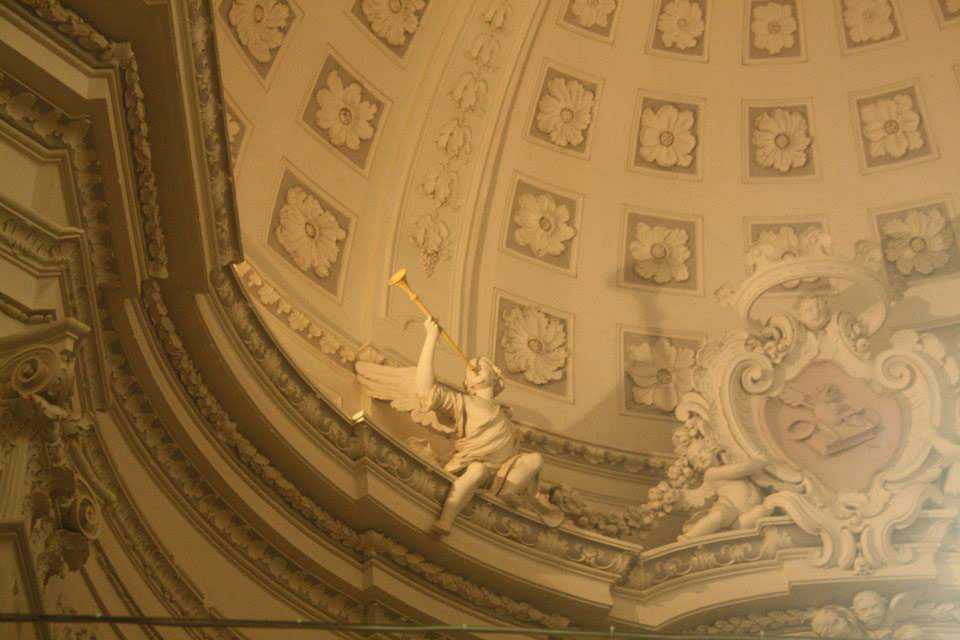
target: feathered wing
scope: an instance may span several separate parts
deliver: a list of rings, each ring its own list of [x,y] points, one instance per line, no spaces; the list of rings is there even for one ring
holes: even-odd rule
[[[444,434],[451,434],[456,430],[441,423],[435,411],[431,410],[423,411],[417,398],[416,385],[416,367],[397,367],[366,362],[356,362],[356,368],[358,380],[374,398],[389,401],[392,408],[410,413],[413,421]]]
[[[919,602],[925,594],[925,591],[921,589],[915,589],[897,594],[892,597],[889,603],[888,610],[888,619],[890,624],[896,624],[902,622],[910,617]]]

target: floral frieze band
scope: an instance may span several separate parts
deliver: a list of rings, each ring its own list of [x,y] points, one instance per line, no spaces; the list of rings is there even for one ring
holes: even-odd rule
[[[806,54],[802,13],[803,9],[802,0],[746,0],[743,60],[745,64],[797,62],[806,60]]]
[[[536,95],[533,113],[527,136],[533,142],[583,158],[589,157],[589,150],[602,81],[585,74],[560,68],[552,64],[545,67],[539,91]]]
[[[617,19],[621,11],[617,0],[565,0],[564,5],[559,14],[559,24],[575,32],[608,42],[612,42]]]
[[[350,166],[367,175],[389,103],[385,97],[345,64],[331,49],[326,56],[315,81],[312,85],[300,119],[310,132]]]
[[[622,254],[618,280],[621,286],[659,291],[671,291],[698,295],[702,293],[701,257],[701,225],[699,217],[659,212],[652,212],[626,207],[624,214]]]
[[[556,399],[572,401],[573,396],[572,375],[573,319],[571,315],[518,297],[498,292],[494,312],[494,361],[502,370],[507,383],[542,393]]]
[[[376,41],[392,54],[401,59],[405,57],[419,28],[428,4],[427,0],[357,0],[350,6],[349,13]]]
[[[858,148],[862,172],[867,173],[888,168],[908,165],[939,157],[927,120],[919,83],[915,80],[871,91],[851,94],[851,106],[858,136]]]
[[[819,179],[819,168],[815,155],[811,104],[808,100],[801,102],[780,103],[760,102],[745,102],[743,107],[745,125],[744,180],[748,182],[773,180]]]
[[[908,286],[925,281],[935,276],[956,276],[960,271],[960,253],[958,253],[957,230],[960,226],[955,219],[951,201],[945,197],[915,203],[909,206],[901,206],[895,209],[880,210],[873,213],[884,261],[884,267],[889,278],[903,278]]]
[[[581,225],[582,196],[525,176],[517,176],[508,202],[502,246],[507,253],[542,266],[553,268],[569,275],[575,275],[579,229]]]
[[[691,179],[701,179],[701,150],[702,124],[704,103],[702,99],[653,93],[641,90],[638,96],[628,168],[653,175]]]
[[[655,11],[647,44],[648,53],[661,54],[691,60],[706,62],[708,58],[708,11],[712,9],[712,0],[658,0],[654,4]]]
[[[835,0],[840,24],[841,48],[844,53],[854,53],[902,41],[906,38],[896,0]]]

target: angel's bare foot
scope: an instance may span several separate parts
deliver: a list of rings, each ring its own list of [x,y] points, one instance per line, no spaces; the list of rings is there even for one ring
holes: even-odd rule
[[[451,531],[450,524],[444,522],[439,519],[432,524],[431,529],[431,533],[437,536],[443,537],[449,535]]]

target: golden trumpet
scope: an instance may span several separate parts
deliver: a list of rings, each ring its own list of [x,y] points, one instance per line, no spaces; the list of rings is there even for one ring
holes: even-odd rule
[[[428,308],[421,300],[417,294],[411,289],[406,279],[407,272],[405,268],[401,268],[389,278],[388,283],[397,287],[406,294],[411,301],[429,318],[434,317]],[[441,334],[446,340],[449,345],[468,365],[470,361],[450,335],[441,327]]]

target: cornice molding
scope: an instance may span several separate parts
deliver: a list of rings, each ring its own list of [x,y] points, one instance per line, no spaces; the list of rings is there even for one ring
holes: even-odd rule
[[[137,60],[130,43],[112,41],[98,31],[75,12],[65,7],[57,0],[7,0],[11,6],[20,6],[34,22],[45,26],[47,32],[69,48],[72,54],[97,66],[108,64],[116,70],[123,89],[122,99],[130,154],[135,173],[138,204],[144,235],[144,252],[150,277],[167,278],[167,254],[157,195],[157,185],[152,163],[152,153],[146,116],[146,109]]]
[[[222,266],[243,261],[238,219],[232,186],[232,174],[226,130],[226,120],[211,8],[210,0],[185,0],[187,11],[187,31],[190,35],[191,59],[194,69],[193,95],[198,104],[203,132],[204,158],[213,206],[219,263]]]
[[[245,437],[206,385],[185,349],[170,318],[158,283],[147,281],[144,286],[144,304],[166,357],[215,438],[237,461],[284,503],[322,535],[359,560],[381,558],[474,607],[521,622],[543,624],[555,628],[565,627],[570,621],[565,617],[543,612],[529,604],[500,595],[413,552],[384,533],[374,530],[358,532],[333,516],[301,491],[261,452]],[[385,440],[377,439],[372,428],[364,428],[360,434],[289,372],[270,367],[264,370],[305,419],[350,460],[356,460],[365,455],[396,477],[402,475],[417,488],[432,493],[432,501],[439,504],[450,481],[442,482],[437,471],[421,470],[418,474],[403,460],[404,452],[391,449]],[[238,307],[240,300],[249,305],[233,276],[217,272],[214,276],[214,284],[235,302],[233,310],[250,322],[255,312],[248,306]],[[259,361],[268,361],[281,367],[286,363],[272,344],[259,342],[251,346],[251,355]],[[251,323],[243,336],[263,338]],[[189,464],[173,459],[174,464]]]
[[[221,271],[210,275],[225,314],[243,345],[279,393],[287,399],[298,413],[325,438],[348,457],[355,460],[365,456],[402,483],[439,506],[451,481],[450,476],[431,466],[369,422],[351,424],[324,401],[286,360],[261,322],[233,272]],[[462,517],[497,536],[534,549],[559,560],[572,562],[587,569],[607,572],[613,580],[629,567],[639,548],[568,529],[552,529],[536,518],[507,508],[498,501],[478,494]]]

